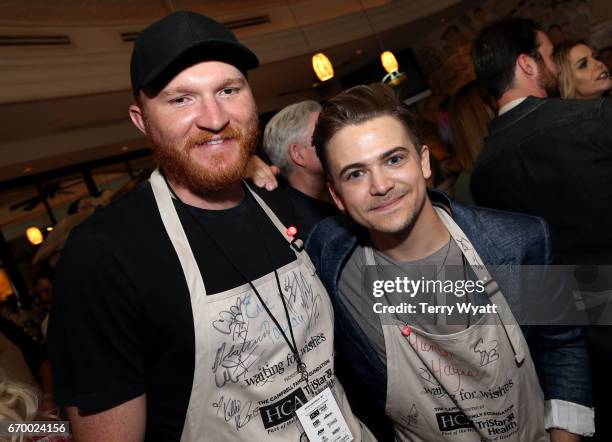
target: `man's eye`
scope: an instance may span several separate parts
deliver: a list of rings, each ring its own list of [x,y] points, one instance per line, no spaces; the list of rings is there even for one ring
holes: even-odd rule
[[[224,95],[230,95],[235,94],[238,90],[238,88],[232,87],[226,87],[221,90],[221,94]]]
[[[187,97],[183,96],[175,98],[174,98],[170,100],[170,103],[180,105],[187,103],[188,99]]]
[[[387,161],[389,163],[387,164],[394,165],[398,164],[402,161],[403,157],[398,155],[390,157]]]
[[[360,177],[363,175],[363,171],[357,170],[358,171],[353,171],[346,176],[346,179],[347,181],[359,178]]]

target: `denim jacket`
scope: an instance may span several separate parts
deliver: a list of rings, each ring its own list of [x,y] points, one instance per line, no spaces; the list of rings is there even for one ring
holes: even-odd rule
[[[333,217],[320,222],[312,231],[306,244],[307,250],[331,299],[335,313],[336,370],[356,414],[381,440],[393,440],[392,425],[385,414],[387,375],[385,367],[367,338],[337,295],[337,285],[343,266],[360,239],[365,237],[365,231],[346,217]],[[441,193],[430,191],[429,195],[433,202],[450,208],[451,215],[470,240],[486,265],[534,265],[552,262],[551,246],[547,225],[542,219],[525,215],[507,213],[489,209],[464,207]],[[546,400],[558,399],[591,407],[591,383],[589,362],[582,328],[565,326],[521,326],[528,342]],[[517,276],[504,281],[497,281],[503,293],[512,292],[513,286],[518,287],[519,281]],[[512,308],[512,299],[507,300]]]

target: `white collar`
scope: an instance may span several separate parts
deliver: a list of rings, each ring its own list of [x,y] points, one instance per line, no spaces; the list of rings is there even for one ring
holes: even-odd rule
[[[498,116],[500,116],[505,113],[517,106],[524,101],[527,97],[522,97],[513,100],[507,103],[498,110]]]

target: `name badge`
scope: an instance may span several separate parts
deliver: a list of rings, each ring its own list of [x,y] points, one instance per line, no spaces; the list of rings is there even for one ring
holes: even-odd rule
[[[306,434],[311,442],[349,442],[353,441],[353,437],[332,393],[330,389],[326,388],[325,390],[306,403],[295,412]]]

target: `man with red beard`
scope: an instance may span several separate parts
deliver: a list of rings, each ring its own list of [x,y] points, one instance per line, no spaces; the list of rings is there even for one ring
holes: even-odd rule
[[[135,103],[128,108],[133,123],[149,138],[158,166],[149,181],[110,206],[99,211],[73,232],[66,246],[58,270],[50,334],[57,402],[66,406],[75,436],[82,441],[182,440],[187,441],[255,440],[288,441],[313,436],[295,412],[316,397],[318,406],[326,408],[324,428],[337,436],[367,441],[373,438],[353,415],[335,375],[333,355],[333,318],[330,300],[296,234],[279,220],[285,202],[273,192],[260,197],[241,181],[258,136],[257,108],[244,72],[258,66],[258,58],[221,24],[199,14],[180,10],[142,30],[135,43],[131,63],[131,77]]]

